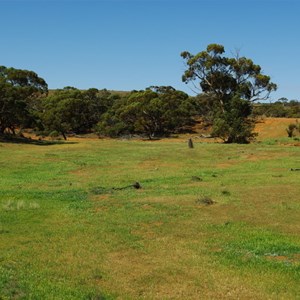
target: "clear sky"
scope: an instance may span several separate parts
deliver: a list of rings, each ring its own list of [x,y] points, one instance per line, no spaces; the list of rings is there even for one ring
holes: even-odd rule
[[[133,1],[121,0],[81,0],[39,0],[34,1],[20,0],[0,0],[0,23],[1,27],[0,64],[9,67],[32,70],[45,79],[51,89],[72,86],[83,89],[94,87],[100,89],[124,90],[143,89],[152,85],[169,85],[193,95],[189,87],[180,81],[185,68],[180,53],[185,50],[195,54],[205,49],[209,43],[223,44],[229,56],[235,49],[239,49],[241,55],[250,58],[262,67],[264,74],[272,76],[272,81],[278,84],[278,91],[270,96],[273,100],[282,97],[300,100],[300,0],[193,0],[137,0]]]

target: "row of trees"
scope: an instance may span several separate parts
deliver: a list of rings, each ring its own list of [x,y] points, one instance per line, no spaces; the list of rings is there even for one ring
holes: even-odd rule
[[[185,92],[178,91],[171,87],[151,87],[143,91],[133,91],[125,97],[121,98],[113,103],[109,110],[105,113],[98,124],[97,128],[99,133],[106,134],[110,136],[117,136],[128,133],[146,134],[150,138],[157,136],[166,136],[184,128],[184,127],[193,123],[193,117],[195,114],[195,107],[193,103],[193,99],[189,97]]]
[[[146,135],[150,138],[157,136],[166,136],[181,129],[187,125],[192,124],[195,111],[192,98],[186,94],[171,87],[152,87],[142,91],[134,91],[120,95],[112,93],[106,90],[99,90],[94,88],[83,91],[72,87],[67,87],[63,89],[48,92],[46,82],[36,74],[30,71],[1,67],[0,96],[0,134],[8,131],[15,134],[15,128],[34,128],[36,132],[42,135],[56,135],[60,134],[66,139],[68,133],[72,132],[78,134],[96,132],[100,135],[107,135],[113,137],[128,134],[137,134]]]
[[[110,92],[106,90],[90,89],[86,91],[81,91],[77,89],[68,87],[62,90],[58,90],[41,100],[41,108],[37,114],[39,122],[39,129],[44,133],[59,132],[66,138],[66,132],[85,133],[94,131],[101,135],[115,137],[128,134],[137,134],[146,135],[150,138],[157,136],[165,136],[178,130],[184,126],[191,123],[194,111],[191,98],[186,94],[176,90],[171,87],[152,87],[142,91],[133,91],[122,96]]]
[[[171,87],[159,86],[151,87],[144,90],[121,94],[112,93],[106,90],[89,89],[84,91],[71,87],[49,92],[46,82],[35,73],[31,71],[0,67],[0,134],[9,131],[14,134],[16,128],[31,127],[43,134],[61,134],[66,140],[66,135],[71,132],[78,133],[96,132],[100,135],[106,135],[114,137],[127,134],[136,134],[145,135],[151,138],[158,136],[165,136],[184,129],[193,124],[196,117],[200,117],[213,125],[213,135],[221,138],[227,142],[247,143],[253,136],[253,103],[258,100],[267,99],[270,93],[276,89],[276,85],[270,81],[270,77],[262,74],[260,66],[254,64],[251,60],[244,57],[240,57],[238,53],[233,57],[226,57],[224,47],[216,44],[210,44],[206,50],[194,55],[186,51],[181,54],[186,64],[186,68],[182,80],[187,83],[191,82],[199,91],[198,96],[192,97]]]
[[[281,98],[277,100],[279,101],[268,103],[259,103],[254,105],[254,107],[253,114],[259,116],[263,115],[267,117],[279,117],[296,118],[300,118],[300,102],[296,100],[289,100],[286,98]]]
[[[119,97],[105,90],[100,91],[94,88],[84,91],[82,91],[72,87],[67,87],[63,89],[54,91],[44,98],[42,98],[40,104],[41,106],[36,113],[37,119],[37,128],[42,134],[51,135],[56,135],[60,133],[66,140],[66,133],[73,132],[78,134],[87,133],[93,130],[102,117]]]

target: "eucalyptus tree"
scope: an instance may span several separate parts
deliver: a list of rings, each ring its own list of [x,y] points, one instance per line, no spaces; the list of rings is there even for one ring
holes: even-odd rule
[[[66,88],[54,91],[51,95],[43,99],[42,109],[40,112],[41,126],[41,130],[47,134],[55,132],[61,133],[65,140],[67,139],[66,135],[68,132],[81,133],[85,133],[90,132],[99,121],[101,117],[113,103],[113,102],[118,96],[113,95],[106,90],[100,90],[93,88],[84,91],[71,87],[66,87]]]
[[[181,53],[186,65],[186,69],[182,77],[182,81],[186,83],[192,82],[195,88],[202,92],[211,98],[211,106],[213,110],[213,133],[222,138],[227,142],[237,142],[241,143],[248,142],[253,135],[253,122],[249,119],[252,109],[252,103],[259,100],[264,100],[268,98],[271,92],[276,90],[277,86],[271,82],[270,76],[264,75],[260,66],[253,63],[251,59],[240,56],[238,50],[233,57],[228,57],[224,55],[225,51],[224,46],[217,44],[209,44],[205,50],[194,55],[186,51]]]
[[[15,134],[16,127],[24,126],[32,121],[37,104],[41,95],[46,94],[48,90],[47,83],[33,71],[10,68],[4,66],[0,66],[0,134],[3,134],[7,130],[8,130]]]
[[[108,112],[104,114],[98,125],[98,130],[99,134],[114,136],[137,133],[138,134],[146,135],[150,138],[161,136],[166,136],[177,131],[186,125],[191,124],[194,111],[194,106],[190,98],[186,93],[176,90],[172,87],[160,86],[162,87],[151,87],[141,91],[134,91],[115,102],[115,103]]]

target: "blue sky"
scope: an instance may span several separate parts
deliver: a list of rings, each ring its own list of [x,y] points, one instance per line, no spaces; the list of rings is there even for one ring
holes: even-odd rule
[[[0,19],[1,31],[0,64],[9,67],[33,70],[46,80],[50,88],[61,88],[65,86],[73,86],[83,89],[94,87],[101,89],[124,90],[143,89],[152,85],[169,85],[192,94],[190,87],[180,81],[185,68],[180,53],[185,50],[195,54],[205,49],[209,43],[223,44],[228,55],[237,48],[241,55],[250,58],[262,67],[264,73],[272,77],[272,81],[278,84],[278,91],[270,96],[274,100],[284,96],[290,99],[300,99],[300,1],[294,0],[213,0],[209,1],[173,0],[137,0],[133,1],[121,0],[94,1],[66,0],[39,0],[34,1],[20,0],[0,0]]]

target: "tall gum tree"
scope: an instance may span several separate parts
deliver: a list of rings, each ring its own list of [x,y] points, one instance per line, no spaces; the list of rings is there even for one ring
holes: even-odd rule
[[[214,131],[215,135],[219,136],[227,142],[237,142],[241,143],[248,142],[253,135],[251,127],[253,125],[248,118],[252,110],[252,103],[256,101],[268,99],[271,92],[277,89],[276,84],[272,83],[270,76],[264,75],[259,65],[254,64],[252,60],[245,57],[240,57],[238,50],[233,57],[227,57],[224,55],[225,51],[224,46],[217,44],[211,44],[207,46],[206,50],[194,55],[185,50],[181,55],[185,62],[186,68],[181,80],[186,83],[192,82],[195,88],[207,95],[211,97],[212,101],[217,102],[213,116]],[[246,129],[243,135],[240,131]]]

